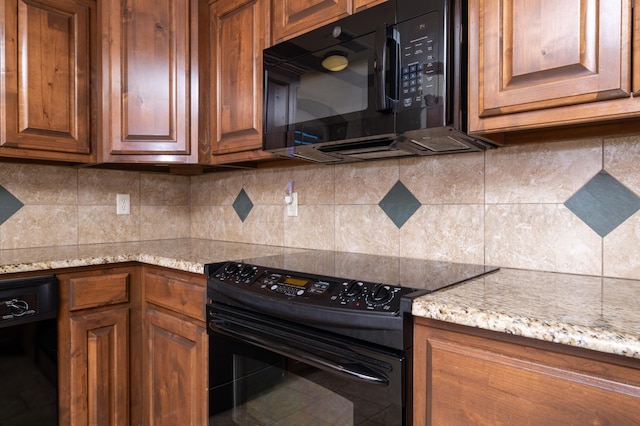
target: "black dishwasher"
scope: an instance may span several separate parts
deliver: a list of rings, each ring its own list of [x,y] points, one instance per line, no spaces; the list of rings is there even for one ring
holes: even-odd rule
[[[56,320],[58,308],[58,284],[55,275],[0,280],[0,376],[3,384],[0,388],[0,426],[11,425],[41,425],[45,426],[58,424],[57,359],[57,325]]]

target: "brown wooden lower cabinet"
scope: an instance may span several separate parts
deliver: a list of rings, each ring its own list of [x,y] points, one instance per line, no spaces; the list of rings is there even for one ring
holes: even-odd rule
[[[143,280],[144,284],[144,339],[146,346],[143,350],[142,362],[144,411],[146,415],[144,425],[185,425],[198,426],[207,424],[208,414],[207,386],[208,382],[208,343],[204,317],[206,284],[204,275],[191,274],[144,266]]]
[[[59,425],[205,425],[207,420],[208,341],[204,324],[204,310],[206,283],[204,275],[188,273],[165,268],[129,264],[125,266],[81,268],[58,274],[60,284],[59,335]]]
[[[414,384],[413,389],[414,425],[598,425],[623,425],[640,424],[640,360],[607,354],[445,323],[437,321],[417,318],[414,333]]]
[[[131,329],[130,324],[134,317],[139,272],[137,267],[115,267],[58,274],[60,286],[59,331],[59,425],[128,425],[130,418],[129,384],[131,371],[129,359],[130,347]]]

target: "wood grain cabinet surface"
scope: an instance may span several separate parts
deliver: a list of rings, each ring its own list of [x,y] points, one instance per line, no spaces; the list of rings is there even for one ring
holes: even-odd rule
[[[102,123],[99,162],[128,162],[197,163],[198,159],[198,54],[198,0],[114,0],[100,2],[102,41],[101,45],[102,97],[100,116]]]
[[[364,9],[384,2],[386,0],[289,0],[287,1],[274,1],[272,6],[273,10],[273,16],[272,20],[273,30],[273,35],[272,39],[274,43],[285,40],[309,31]]]
[[[501,334],[419,318],[414,331],[414,389],[413,393],[414,425],[570,425],[623,425],[640,424],[640,364],[638,360]]]
[[[136,267],[109,268],[57,275],[60,282],[59,338],[59,425],[130,425],[130,380],[131,376],[130,351],[131,338],[137,336],[130,326],[136,321],[135,299],[138,273]]]
[[[203,86],[209,101],[208,112],[202,119],[208,119],[210,146],[210,163],[221,164],[265,159],[273,156],[262,151],[263,73],[262,52],[269,44],[270,24],[270,2],[266,0],[217,0],[205,2],[208,12],[208,51],[203,61],[207,61],[207,76],[210,81]]]
[[[37,2],[22,0],[3,0],[0,5],[0,156],[82,163],[91,162],[97,135],[96,122],[91,118],[95,103],[96,59],[95,44],[99,35],[96,25],[96,5],[94,0],[42,0]]]
[[[60,288],[59,339],[59,425],[186,425],[201,426],[208,422],[208,342],[204,318],[206,283],[204,275],[145,265],[132,264],[131,266],[95,267],[59,274]]]
[[[144,265],[142,278],[144,290],[143,317],[142,380],[143,410],[145,414],[144,425],[183,425],[198,426],[208,424],[208,339],[205,327],[205,303],[206,281],[205,276]]]
[[[636,16],[632,16],[632,6],[638,0],[616,0],[601,2],[594,0],[557,2],[546,0],[519,2],[511,0],[469,0],[469,131],[476,134],[495,134],[498,142],[503,135],[509,142],[509,133],[525,130],[551,128],[565,130],[572,126],[593,128],[597,125],[620,124],[622,120],[640,116],[640,100],[633,95],[640,90],[639,65],[640,42],[631,39],[633,33],[638,40],[638,7],[634,8]],[[603,131],[613,133],[622,126],[602,127]],[[638,125],[625,123],[633,131]]]

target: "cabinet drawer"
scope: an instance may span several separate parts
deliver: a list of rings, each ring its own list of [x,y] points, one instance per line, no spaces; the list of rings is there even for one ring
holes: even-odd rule
[[[69,279],[69,306],[71,311],[110,305],[125,303],[129,301],[129,290],[130,274],[126,272],[94,276],[78,277]]]
[[[147,270],[144,275],[145,289],[145,301],[204,322],[205,291],[206,285],[204,276],[201,283],[189,277],[180,277],[166,271]]]

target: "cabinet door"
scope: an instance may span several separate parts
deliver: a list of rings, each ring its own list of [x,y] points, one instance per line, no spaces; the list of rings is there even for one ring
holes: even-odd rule
[[[101,2],[103,37],[102,44],[103,78],[102,121],[102,160],[109,162],[197,162],[197,149],[192,149],[192,144],[197,144],[197,96],[192,95],[197,88],[197,0],[115,0]]]
[[[235,158],[250,159],[262,156],[259,151],[262,146],[262,119],[263,75],[262,50],[268,46],[269,26],[269,0],[217,0],[209,3],[209,20],[210,48],[209,55],[210,91],[211,109],[210,114],[212,163],[224,162],[233,153],[246,152],[245,157],[241,155]],[[259,152],[248,152],[255,149]]]
[[[630,0],[599,2],[595,0],[572,0],[568,1],[538,0],[519,2],[512,0],[470,0],[469,5],[469,119],[471,131],[511,130],[577,123],[614,118],[620,118],[621,114],[637,114],[640,107],[631,96],[631,39],[632,29]]]
[[[524,338],[515,339],[505,335],[495,339],[478,336],[479,332],[472,330],[467,334],[463,327],[444,325],[431,321],[415,327],[414,362],[413,425],[461,425],[480,424],[484,425],[615,424],[621,425],[640,424],[640,371],[637,360],[595,353],[591,356],[588,351],[556,345],[557,352],[549,350],[555,345],[544,342],[528,342]]]
[[[139,371],[139,363],[134,364],[136,368],[130,368],[130,355],[131,343],[141,339],[136,323],[142,323],[139,311],[139,269],[135,267],[106,267],[59,274],[60,303],[58,320],[59,410],[59,425],[128,425],[133,418],[133,424],[138,424],[140,405],[129,388],[140,380],[130,381],[130,371]]]
[[[7,0],[0,4],[0,87],[0,156],[49,159],[78,162],[89,162],[95,131],[91,122],[91,86],[93,73],[91,43],[95,38],[95,5],[93,1],[45,0],[38,2],[22,0]]]
[[[385,2],[387,0],[354,0],[354,8],[355,12],[357,12],[365,8],[368,8]]]
[[[273,38],[274,42],[278,42],[321,26],[353,13],[353,0],[289,0],[287,1],[277,1],[273,2]]]
[[[208,375],[207,353],[208,343],[204,327],[177,315],[169,314],[148,306],[145,312],[146,348],[143,365],[143,377],[145,401],[145,412],[148,417],[146,425],[186,425],[199,426],[207,423],[208,413],[207,391]]]
[[[129,332],[128,305],[113,309],[105,310],[97,310],[71,317],[70,322],[70,343],[72,349],[70,363],[70,425],[129,425],[129,361],[128,338]]]

